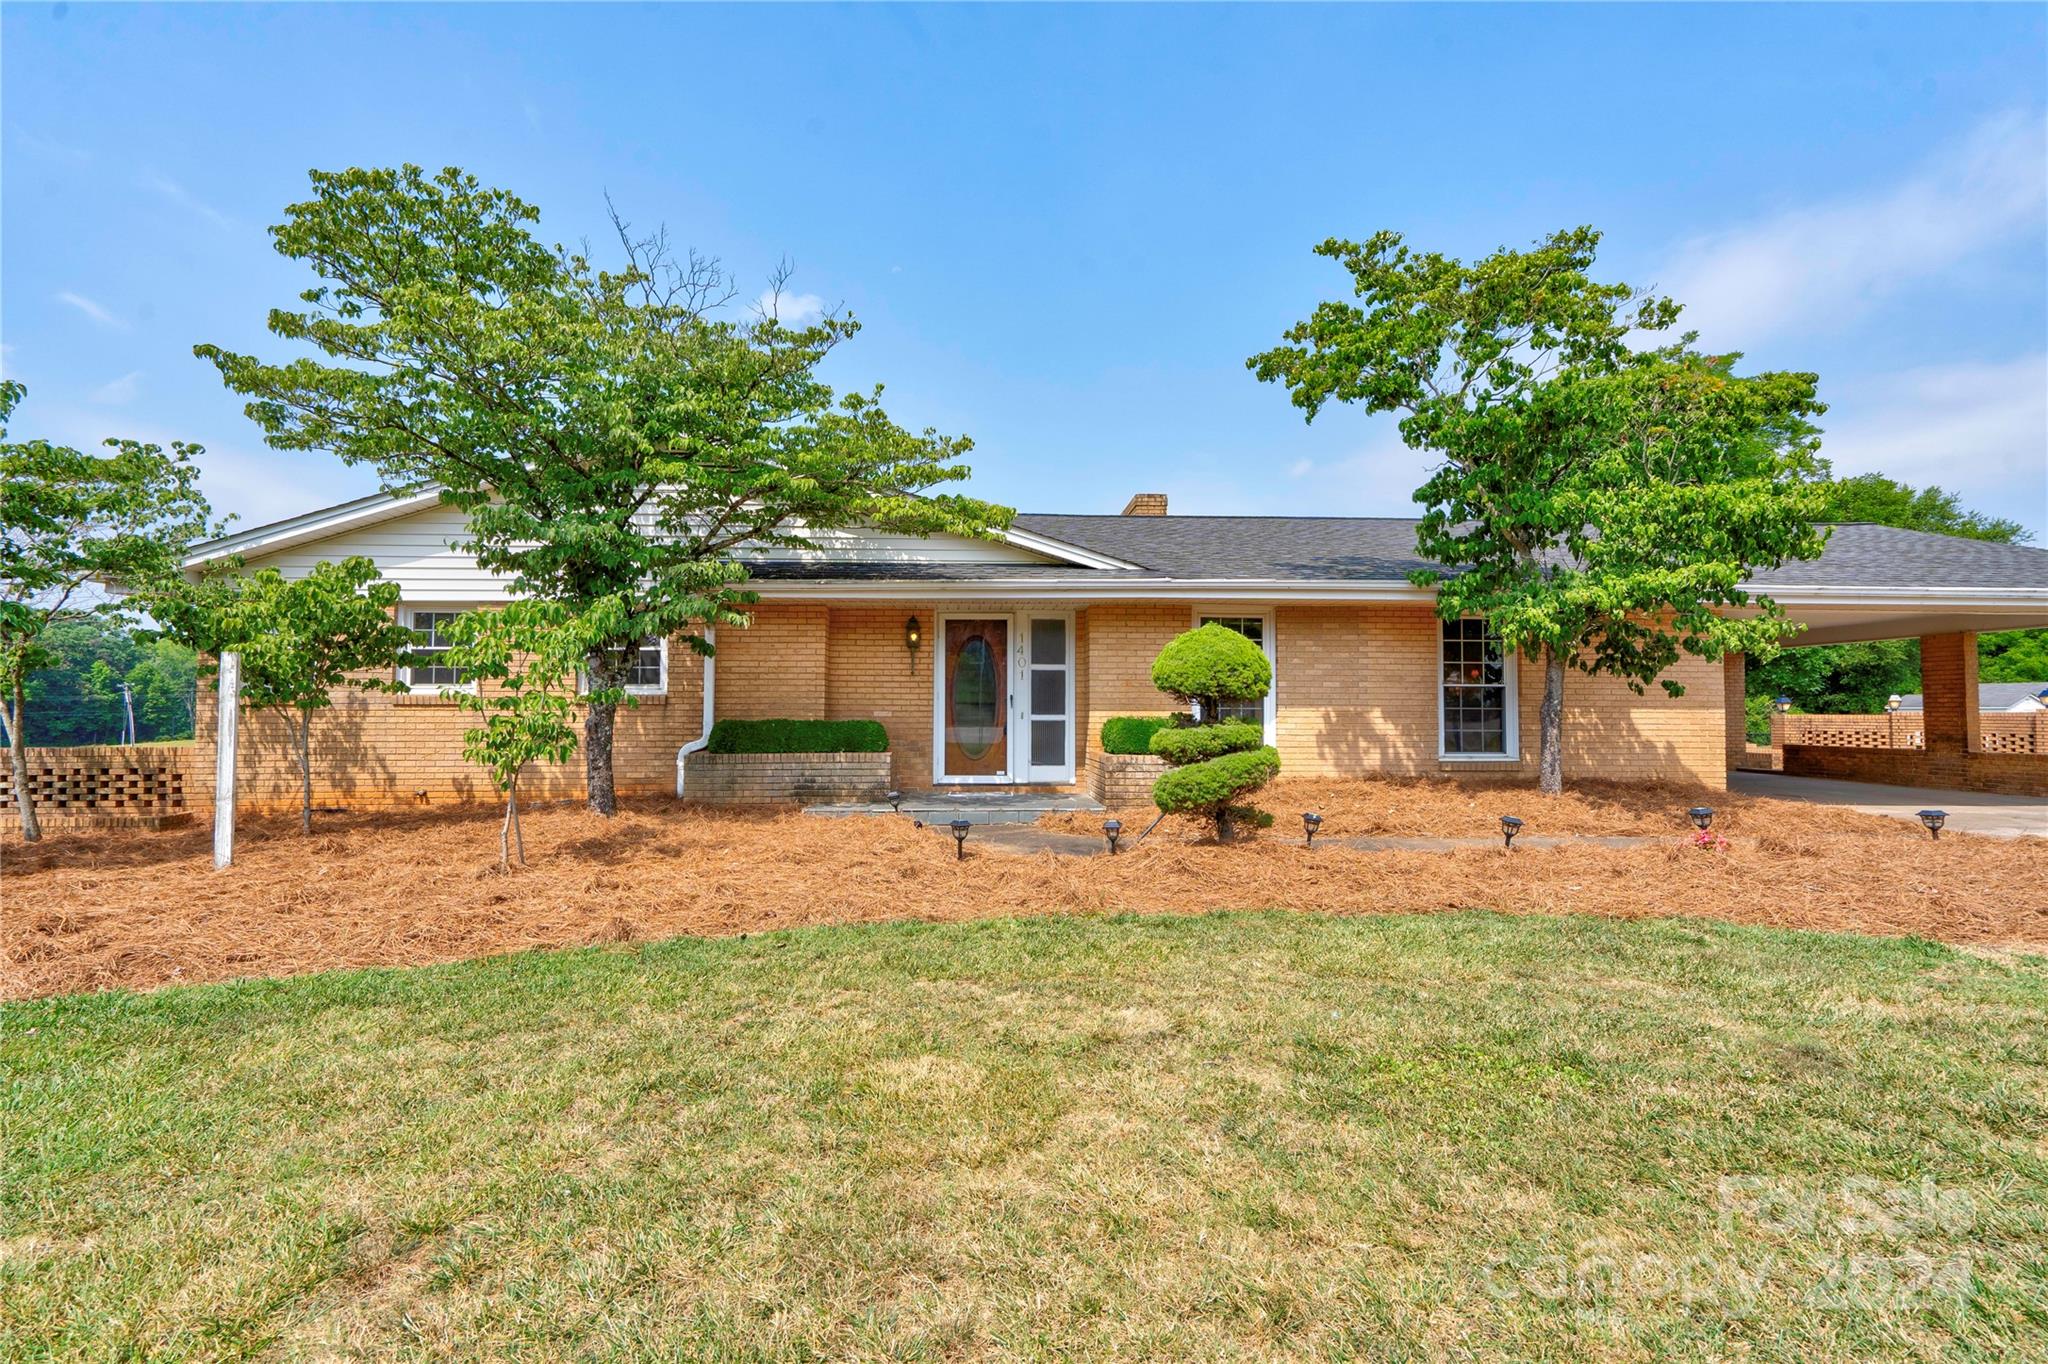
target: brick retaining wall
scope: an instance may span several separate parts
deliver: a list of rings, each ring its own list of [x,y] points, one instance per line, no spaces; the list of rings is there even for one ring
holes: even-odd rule
[[[1950,750],[1848,748],[1787,744],[1783,749],[1783,772],[1790,775],[2023,796],[2048,796],[2048,757],[1991,752],[1964,753]]]
[[[1087,774],[1090,793],[1108,808],[1124,808],[1153,805],[1153,783],[1167,769],[1163,759],[1147,754],[1133,755],[1096,753]]]
[[[684,790],[688,799],[721,804],[804,803],[881,800],[890,786],[891,755],[887,753],[716,754],[701,751],[687,757]]]

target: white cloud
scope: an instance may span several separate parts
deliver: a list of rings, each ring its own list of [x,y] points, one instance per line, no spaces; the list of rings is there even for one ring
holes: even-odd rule
[[[1965,505],[1980,512],[2017,519],[2041,536],[2048,533],[2048,354],[2035,353],[2005,362],[1931,366],[1854,382],[1832,401],[1823,452],[1839,474],[1878,472],[1917,486],[1934,483],[1960,495]]]
[[[2048,191],[2048,129],[2040,112],[1995,117],[1892,188],[1793,209],[1772,218],[1698,237],[1680,246],[1657,288],[1686,305],[1681,325],[1698,329],[1709,345],[1752,347],[1769,334],[1828,331],[1854,319],[1879,300],[1917,281],[1937,277],[1981,252],[2048,225],[2042,208]]]
[[[61,161],[73,164],[85,164],[91,160],[91,154],[86,150],[37,136],[16,125],[12,130],[15,143],[25,150],[44,159]]]
[[[1298,479],[1308,475],[1315,467],[1313,460],[1306,458],[1295,460],[1288,470],[1288,477]]]
[[[132,402],[138,395],[141,371],[132,371],[93,390],[88,396],[88,401],[97,406],[120,406]]]
[[[765,316],[774,316],[786,325],[801,326],[823,316],[826,306],[823,299],[816,294],[783,292],[778,294],[772,289],[764,291],[755,301],[755,308]]]
[[[233,220],[226,215],[195,196],[180,183],[154,170],[142,174],[141,184],[221,228],[230,228]]]
[[[129,324],[92,299],[71,291],[59,291],[55,297],[59,301],[78,310],[97,324],[110,329],[122,331],[129,330]]]

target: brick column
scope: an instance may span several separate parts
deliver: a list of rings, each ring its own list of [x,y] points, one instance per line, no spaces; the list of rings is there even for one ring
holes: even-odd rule
[[[1726,769],[1733,771],[1740,767],[1746,759],[1747,748],[1746,729],[1746,656],[1738,651],[1724,655],[1724,746]]]
[[[1927,752],[1975,754],[1983,751],[1978,701],[1978,661],[1976,635],[1974,631],[1924,636],[1920,640],[1925,743]]]

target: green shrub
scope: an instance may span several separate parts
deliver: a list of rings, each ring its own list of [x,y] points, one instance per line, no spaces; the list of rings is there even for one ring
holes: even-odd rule
[[[1116,716],[1105,719],[1100,730],[1100,740],[1103,751],[1110,754],[1145,754],[1151,751],[1149,744],[1155,733],[1172,728],[1176,723],[1175,716]]]
[[[713,725],[706,751],[718,754],[751,753],[888,752],[888,736],[881,723],[870,720],[814,720],[770,719],[762,720],[722,720]]]
[[[1152,734],[1149,751],[1175,766],[1197,763],[1226,754],[1258,748],[1263,742],[1263,731],[1261,726],[1242,721],[1231,721],[1218,724],[1161,730]]]
[[[1245,752],[1237,752],[1164,772],[1155,782],[1153,794],[1157,807],[1168,813],[1212,812],[1219,821],[1218,836],[1227,836],[1228,807],[1240,797],[1265,785],[1280,771],[1280,758],[1275,748],[1264,746]]]
[[[1245,636],[1221,624],[1212,623],[1181,634],[1167,644],[1155,660],[1150,674],[1154,685],[1171,696],[1201,705],[1204,716],[1214,716],[1222,703],[1256,701],[1264,697],[1271,686],[1271,667],[1262,649]]]

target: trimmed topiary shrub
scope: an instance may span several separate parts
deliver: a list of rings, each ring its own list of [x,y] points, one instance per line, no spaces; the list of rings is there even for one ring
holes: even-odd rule
[[[1162,811],[1179,812],[1218,811],[1220,837],[1228,837],[1228,808],[1242,795],[1265,785],[1280,771],[1280,759],[1276,749],[1263,746],[1247,751],[1236,752],[1167,771],[1158,778],[1154,787],[1155,802]]]
[[[1141,755],[1151,752],[1150,741],[1156,733],[1172,728],[1176,723],[1176,716],[1117,716],[1105,719],[1100,730],[1100,743],[1104,753],[1124,755]]]
[[[713,725],[706,750],[714,754],[844,752],[878,753],[888,751],[888,736],[881,723],[870,720],[813,720],[771,719],[763,720],[722,720]]]
[[[1265,827],[1271,819],[1240,799],[1268,783],[1281,770],[1278,751],[1264,744],[1262,727],[1241,721],[1215,721],[1159,731],[1150,736],[1150,751],[1175,765],[1154,783],[1154,801],[1164,813],[1201,813],[1214,820],[1218,840],[1229,841],[1235,824]],[[1155,661],[1152,671],[1154,684],[1174,697],[1197,705],[1202,716],[1217,717],[1224,705],[1250,703],[1263,699],[1271,684],[1271,668],[1259,646],[1229,627],[1211,623],[1171,640]]]
[[[1218,724],[1160,730],[1151,736],[1149,751],[1175,766],[1197,763],[1226,754],[1257,748],[1263,743],[1263,732],[1260,726],[1241,721],[1231,721]]]
[[[1211,623],[1177,636],[1156,657],[1151,674],[1154,685],[1171,696],[1199,705],[1201,716],[1214,717],[1226,702],[1247,702],[1263,698],[1271,687],[1271,667],[1261,648],[1245,636],[1224,625]]]

